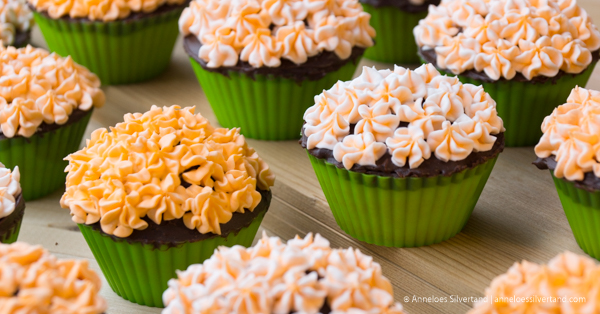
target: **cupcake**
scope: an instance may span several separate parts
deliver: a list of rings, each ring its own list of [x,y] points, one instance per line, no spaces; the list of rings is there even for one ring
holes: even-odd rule
[[[371,14],[371,24],[377,32],[377,44],[369,49],[365,52],[365,57],[374,61],[397,64],[419,63],[418,49],[412,31],[418,25],[419,21],[427,16],[428,5],[440,5],[440,0],[360,0],[365,12]]]
[[[569,313],[590,314],[600,312],[600,300],[598,292],[600,288],[600,267],[592,259],[569,252],[565,252],[555,257],[546,265],[541,265],[525,261],[521,263],[515,263],[507,272],[495,278],[485,292],[486,296],[480,300],[468,314],[515,314],[546,313],[565,314]]]
[[[87,260],[62,260],[58,259],[40,246],[34,246],[21,242],[11,244],[0,244],[0,281],[2,285],[0,289],[0,308],[3,313],[77,313],[100,314],[105,312],[107,307],[106,302],[100,295],[101,279],[94,271],[89,268]]]
[[[101,107],[104,103],[104,94],[100,88],[100,82],[95,75],[82,66],[77,64],[69,57],[63,58],[54,53],[50,53],[45,50],[27,46],[26,48],[0,47],[0,62],[2,74],[0,93],[0,161],[8,168],[19,166],[24,199],[30,200],[44,196],[64,186],[65,175],[63,170],[67,165],[63,158],[78,149],[94,107]]]
[[[162,307],[162,294],[177,269],[185,269],[191,264],[204,262],[218,246],[251,245],[259,226],[269,207],[274,176],[267,165],[247,143],[237,129],[213,128],[201,114],[194,114],[194,107],[182,108],[175,106],[161,108],[153,106],[149,112],[124,115],[124,122],[113,127],[94,131],[83,149],[67,157],[69,162],[65,193],[61,200],[62,207],[70,209],[73,221],[77,223],[112,289],[123,298],[142,305]]]
[[[22,220],[24,215],[25,203],[22,195],[20,183],[20,174],[18,166],[12,171],[0,163],[0,243],[12,243],[16,241],[18,236]]]
[[[315,97],[315,105],[307,110],[300,143],[306,150],[336,221],[340,228],[353,237],[367,243],[395,247],[417,247],[441,242],[454,236],[462,230],[475,206],[499,154],[504,149],[504,129],[502,119],[497,115],[495,102],[481,86],[460,83],[459,78],[441,75],[429,63],[413,71],[397,66],[393,71],[364,67],[361,75],[350,82],[339,82],[330,89]]]
[[[28,0],[29,5],[34,12],[35,19],[40,28],[50,50],[64,56],[70,55],[75,61],[87,67],[99,76],[103,83],[108,85],[134,83],[151,79],[164,72],[170,62],[171,55],[177,36],[177,20],[189,0],[106,0],[98,1],[76,0]]]
[[[184,38],[184,47],[189,56],[194,70],[217,118],[223,127],[240,127],[242,134],[250,138],[266,140],[286,140],[299,138],[299,130],[302,124],[301,114],[311,105],[313,96],[332,85],[339,79],[346,80],[351,79],[366,48],[373,45],[374,29],[369,25],[370,15],[365,13],[357,0],[316,1],[292,0],[288,1],[266,0],[193,0],[180,17],[179,26]]]
[[[579,246],[592,257],[600,260],[600,157],[598,153],[600,146],[600,121],[598,117],[600,110],[600,92],[576,87],[567,99],[566,103],[557,107],[549,116],[545,118],[541,128],[543,135],[535,147],[535,152],[538,158],[534,163],[539,169],[550,169],[561,202],[567,218]]]
[[[24,0],[2,0],[0,3],[0,39],[4,45],[19,47],[24,47],[29,44],[31,32],[31,28],[33,25],[33,14]]]
[[[371,313],[404,314],[402,305],[394,302],[392,286],[389,280],[382,275],[381,266],[370,257],[353,248],[343,249],[331,249],[328,241],[319,235],[308,234],[305,238],[296,237],[285,244],[277,237],[270,238],[263,234],[263,238],[252,248],[237,246],[230,248],[220,247],[205,263],[190,266],[186,271],[177,271],[177,279],[169,280],[169,288],[164,292],[163,299],[166,306],[162,314],[191,313],[250,313],[273,314],[305,313],[309,314],[324,313]]]
[[[584,9],[578,6],[576,0],[547,0],[543,1],[525,0],[443,0],[439,6],[431,6],[427,17],[420,21],[414,32],[420,55],[424,61],[434,64],[439,70],[455,74],[465,83],[483,86],[497,102],[499,115],[504,117],[507,129],[506,142],[507,146],[534,146],[541,135],[538,127],[546,116],[566,98],[575,86],[585,86],[600,56],[600,33]]]

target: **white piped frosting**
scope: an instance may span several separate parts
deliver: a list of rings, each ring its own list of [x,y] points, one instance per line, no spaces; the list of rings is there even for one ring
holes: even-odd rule
[[[17,165],[12,171],[4,166],[1,162],[0,165],[0,219],[8,216],[15,211],[16,203],[16,198],[21,192],[19,167]]]

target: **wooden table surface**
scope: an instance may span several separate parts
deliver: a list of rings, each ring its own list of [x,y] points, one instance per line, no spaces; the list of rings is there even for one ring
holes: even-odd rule
[[[332,247],[355,247],[370,255],[382,265],[384,273],[393,283],[396,300],[402,302],[409,313],[466,313],[473,305],[468,302],[450,302],[451,296],[480,298],[493,277],[505,272],[515,261],[527,260],[544,263],[557,254],[566,250],[584,254],[575,241],[563,211],[549,173],[538,169],[530,163],[535,159],[533,148],[508,148],[502,153],[475,209],[463,232],[443,243],[426,247],[405,249],[380,247],[363,243],[348,236],[337,226],[305,152],[296,141],[276,142],[259,141],[247,140],[267,162],[277,176],[272,204],[260,228],[269,234],[287,239],[310,232],[319,233],[331,241]],[[179,39],[169,69],[157,79],[141,84],[104,87],[107,101],[105,107],[95,111],[85,137],[97,128],[111,126],[121,121],[125,113],[146,111],[154,104],[161,106],[168,105],[193,106],[213,123],[218,123],[197,81]],[[69,211],[61,208],[59,202],[62,192],[58,191],[40,200],[28,202],[19,240],[34,244],[40,244],[61,258],[85,258],[90,260],[91,267],[102,274],[77,226],[70,219]],[[160,309],[139,306],[117,296],[103,279],[102,295],[108,300],[108,313],[160,313]],[[597,0],[578,0],[596,22],[600,24],[600,7]],[[403,302],[406,296],[412,301],[414,297],[446,297],[449,302]],[[600,90],[600,67],[597,67],[587,87]],[[39,46],[46,46],[40,34],[36,29],[33,42]],[[393,66],[364,60],[363,65],[374,65],[381,69]]]

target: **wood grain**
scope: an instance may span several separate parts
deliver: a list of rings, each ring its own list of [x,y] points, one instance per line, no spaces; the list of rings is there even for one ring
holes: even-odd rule
[[[531,163],[535,158],[532,148],[508,148],[501,155],[471,218],[463,232],[446,242],[428,247],[406,249],[378,247],[352,239],[336,225],[306,154],[296,141],[272,142],[249,140],[250,143],[269,164],[277,176],[273,202],[261,228],[269,234],[288,239],[297,234],[303,235],[309,232],[319,233],[329,239],[334,247],[356,247],[370,255],[383,266],[384,273],[393,283],[397,300],[402,302],[405,297],[473,297],[482,296],[485,288],[495,276],[506,271],[514,262],[525,259],[536,262],[545,262],[560,252],[567,250],[583,254],[575,241],[559,201],[549,173],[537,170]],[[166,105],[196,106],[196,110],[216,124],[216,119],[194,75],[179,40],[169,70],[157,79],[141,84],[104,87],[107,98],[107,106],[94,112],[86,137],[96,128],[114,125],[122,120],[123,114],[130,112],[144,112],[154,104],[161,106]],[[90,260],[91,267],[100,272],[84,239],[70,218],[68,211],[59,207],[61,191],[40,200],[28,202],[19,240],[42,245],[61,258],[85,258]],[[465,313],[473,304],[460,302],[403,302],[410,313]],[[160,309],[139,306],[124,300],[116,295],[104,280],[102,294],[109,302],[109,313],[160,313]],[[595,21],[600,21],[600,7],[597,0],[578,0]],[[600,66],[594,72],[588,87],[600,91]],[[37,29],[34,34],[34,43],[40,47],[45,44]],[[386,68],[392,66],[363,61],[364,65]]]

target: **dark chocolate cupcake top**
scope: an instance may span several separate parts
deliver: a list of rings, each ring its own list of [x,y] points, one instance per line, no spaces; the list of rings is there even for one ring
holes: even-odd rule
[[[394,71],[364,67],[361,75],[350,82],[339,82],[331,89],[315,97],[315,104],[305,112],[303,132],[304,136],[303,144],[308,150],[325,149],[333,152],[333,157],[347,169],[352,169],[354,165],[376,166],[379,159],[388,153],[395,167],[409,166],[413,170],[433,156],[443,162],[466,160],[473,153],[489,151],[496,147],[497,135],[504,131],[503,121],[497,114],[495,101],[479,86],[461,83],[456,77],[443,76],[429,63],[414,71],[396,66]]]
[[[332,249],[328,241],[319,235],[308,234],[304,239],[297,237],[285,243],[275,236],[270,238],[263,234],[263,238],[253,247],[249,248],[235,246],[231,248],[221,247],[211,257],[202,264],[191,265],[186,271],[177,271],[177,278],[169,280],[168,289],[162,294],[165,307],[162,314],[191,313],[225,313],[248,314],[254,313],[275,314],[303,313],[342,314],[362,313],[385,314],[404,314],[402,304],[394,302],[392,286],[389,280],[383,276],[381,266],[370,257],[353,248],[343,249]]]
[[[536,163],[540,167],[553,169],[555,177],[573,181],[578,181],[587,188],[599,189],[600,181],[600,122],[600,92],[577,87],[569,95],[566,103],[554,109],[553,113],[544,119],[542,126],[543,135],[535,148],[535,152],[539,159]]]
[[[100,81],[97,76],[84,67],[76,63],[69,57],[64,58],[55,53],[51,53],[43,49],[27,46],[26,48],[0,47],[0,63],[2,75],[0,79],[0,126],[3,138],[10,138],[18,136],[30,137],[46,125],[62,125],[67,123],[71,115],[80,111],[88,111],[95,107],[103,106],[105,99],[104,93],[100,88]]]
[[[267,190],[274,184],[274,176],[267,165],[247,143],[237,129],[213,128],[201,114],[194,114],[194,107],[182,108],[175,106],[161,108],[153,106],[149,112],[124,115],[124,122],[110,128],[110,132],[104,128],[94,131],[83,149],[68,156],[66,191],[61,200],[62,207],[70,209],[73,221],[82,224],[100,223],[103,232],[119,237],[128,237],[133,231],[147,229],[148,223],[142,218],[147,217],[160,226],[162,222],[182,218],[186,227],[204,234],[208,233],[221,234],[220,225],[230,221],[234,212],[253,211],[261,200],[261,193],[256,189]]]
[[[15,166],[14,170],[9,169],[5,167],[1,162],[0,165],[0,219],[8,216],[13,213],[16,207],[17,199],[18,195],[21,194],[20,177],[19,167]]]
[[[194,0],[184,11],[179,21],[180,29],[184,36],[194,35],[202,45],[195,54],[210,68],[227,67],[235,66],[240,61],[246,62],[255,67],[279,67],[283,58],[297,64],[304,64],[309,58],[326,51],[334,52],[341,60],[351,58],[353,47],[367,48],[374,44],[375,30],[369,25],[370,15],[365,12],[357,0],[261,0]]]
[[[584,9],[578,6],[576,0],[443,0],[439,6],[430,6],[428,16],[420,21],[414,32],[417,43],[423,50],[435,50],[437,67],[458,74],[471,70],[483,72],[493,80],[512,79],[519,73],[529,80],[537,76],[554,77],[561,71],[574,74],[583,72],[593,61],[592,53],[600,49],[600,33]]]

